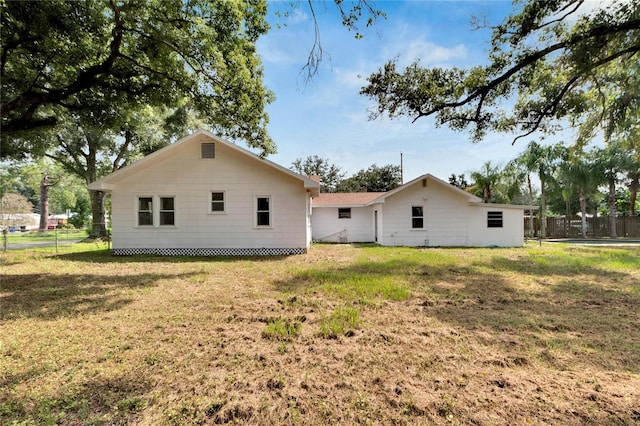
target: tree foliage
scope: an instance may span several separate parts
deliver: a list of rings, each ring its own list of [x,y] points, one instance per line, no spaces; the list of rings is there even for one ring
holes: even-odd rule
[[[343,180],[337,185],[336,192],[385,192],[402,185],[400,166],[392,165],[378,166],[375,164],[366,169],[363,169],[348,178]]]
[[[69,112],[89,114],[106,127],[116,129],[127,119],[120,113],[146,105],[159,106],[186,105],[198,113],[212,130],[232,139],[241,139],[266,153],[274,152],[274,146],[266,131],[268,116],[263,109],[274,97],[263,85],[261,62],[256,53],[255,41],[270,28],[265,20],[266,2],[262,0],[231,1],[215,0],[166,1],[138,0],[125,2],[52,0],[44,2],[2,2],[1,9],[3,26],[1,59],[2,99],[0,114],[2,121],[2,156],[16,156],[22,154],[16,140],[25,139],[59,124],[59,118]]]
[[[482,166],[481,170],[477,171],[471,172],[470,176],[474,184],[468,189],[475,195],[481,197],[485,202],[490,203],[493,201],[493,192],[500,178],[500,166],[492,165],[490,161],[486,161]]]
[[[621,0],[607,2],[606,6],[588,14],[580,14],[585,0],[535,0],[516,3],[516,9],[503,23],[492,28],[491,47],[488,55],[489,65],[467,69],[451,68],[424,68],[417,61],[400,72],[395,61],[390,61],[368,78],[368,84],[360,92],[375,101],[375,106],[370,113],[373,118],[385,114],[391,117],[408,116],[414,119],[433,115],[437,125],[446,125],[456,130],[471,129],[473,141],[480,141],[488,132],[499,131],[519,134],[516,139],[529,135],[538,130],[552,132],[557,129],[559,120],[571,114],[581,114],[588,105],[584,102],[585,92],[596,84],[594,76],[608,67],[616,66],[623,70],[631,64],[637,64],[640,50],[640,3]],[[637,84],[611,117],[615,123],[623,119],[624,113],[639,97]],[[504,107],[517,97],[513,110]]]
[[[339,182],[344,178],[345,174],[340,167],[334,164],[330,163],[328,159],[318,157],[317,155],[313,155],[305,158],[306,159],[299,158],[294,161],[291,168],[298,173],[308,176],[317,176],[320,180],[321,192],[336,192],[336,188]]]

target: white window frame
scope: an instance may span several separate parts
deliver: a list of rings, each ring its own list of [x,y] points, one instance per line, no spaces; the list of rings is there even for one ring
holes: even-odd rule
[[[157,200],[158,204],[158,223],[157,221],[159,227],[175,227],[177,223],[177,210],[176,212],[177,197],[174,195],[159,195]],[[168,212],[173,212],[173,224],[162,224],[161,222],[162,214]],[[162,210],[162,199],[173,199],[173,210]]]
[[[254,228],[266,229],[273,228],[273,197],[270,195],[254,195]],[[264,212],[268,212],[269,216],[269,225],[260,225],[258,220],[259,214]],[[259,204],[258,199],[266,198],[268,200],[269,210],[258,210]]]
[[[352,209],[350,208],[338,208],[338,219],[351,219],[352,217]],[[343,217],[342,214],[345,214]],[[347,214],[348,212],[348,216]]]
[[[424,230],[425,210],[423,205],[411,205],[411,229],[414,230]],[[414,220],[417,220],[415,219],[420,219],[422,223],[422,226],[418,227],[414,226]],[[414,215],[414,208],[420,208],[421,210],[422,215]]]
[[[226,191],[222,190],[210,190],[209,193],[208,202],[208,206],[209,214],[227,214],[226,206],[227,208],[227,202]],[[223,210],[213,210],[213,205],[214,201],[212,198],[213,194],[222,194],[222,201],[217,200],[214,202],[218,203],[222,203]]]
[[[487,228],[503,228],[504,226],[504,212],[502,211],[487,211]]]
[[[155,212],[154,205],[154,197],[150,195],[137,195],[135,198],[135,227],[147,228],[155,226],[154,213]],[[140,224],[140,213],[149,213],[151,218],[151,224]],[[140,210],[140,203],[141,199],[151,199],[150,210]]]

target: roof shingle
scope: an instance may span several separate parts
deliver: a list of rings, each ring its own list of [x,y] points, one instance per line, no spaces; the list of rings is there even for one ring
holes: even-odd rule
[[[361,192],[357,193],[321,193],[319,197],[313,197],[313,206],[330,206],[343,205],[347,206],[352,205],[365,205],[384,194],[384,192]]]

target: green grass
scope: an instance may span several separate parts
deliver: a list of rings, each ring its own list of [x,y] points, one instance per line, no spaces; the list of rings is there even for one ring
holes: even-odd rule
[[[358,326],[360,313],[358,309],[353,307],[341,307],[333,310],[329,315],[323,314],[320,323],[320,334],[325,338],[336,338],[348,331],[353,331]]]
[[[640,421],[637,403],[640,398],[640,249],[542,244],[510,249],[423,249],[336,245],[313,246],[308,255],[283,257],[206,258],[142,256],[111,257],[105,243],[82,243],[60,247],[58,255],[48,248],[13,250],[0,254],[0,425],[136,424],[359,424],[634,424]]]
[[[70,239],[82,239],[87,238],[88,235],[87,230],[75,229],[60,229],[56,230],[49,230],[42,232],[37,231],[17,232],[7,234],[7,244],[14,244],[34,242],[42,242],[55,241],[57,235],[59,241]]]
[[[286,319],[279,318],[275,318],[268,321],[262,336],[266,338],[283,339],[288,339],[296,336],[300,334],[301,328],[301,323],[297,321],[290,321]]]

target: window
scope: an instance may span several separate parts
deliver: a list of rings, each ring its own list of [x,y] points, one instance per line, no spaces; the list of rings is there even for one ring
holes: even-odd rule
[[[225,212],[225,199],[224,201],[225,193],[223,192],[211,192],[211,212]]]
[[[351,208],[339,208],[338,211],[338,218],[341,219],[350,219],[351,217]]]
[[[503,226],[503,212],[501,211],[489,211],[487,214],[487,227],[490,228],[502,228]]]
[[[215,143],[202,143],[201,146],[201,158],[205,159],[208,158],[215,158]]]
[[[267,227],[271,225],[270,220],[270,197],[257,197],[257,204],[256,202],[257,207],[256,212],[257,210],[257,215],[256,226],[265,226]]]
[[[153,215],[152,211],[153,201],[152,197],[138,197],[138,226],[153,225]]]
[[[412,229],[422,229],[424,224],[424,216],[423,207],[421,206],[412,206]]]
[[[174,197],[160,197],[160,226],[166,226],[175,225],[175,220]]]

